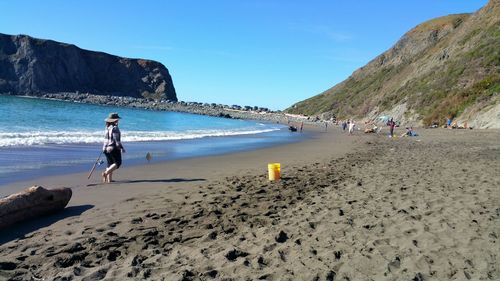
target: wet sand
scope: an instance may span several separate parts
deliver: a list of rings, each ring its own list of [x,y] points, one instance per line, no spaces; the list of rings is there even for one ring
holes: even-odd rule
[[[299,143],[235,154],[185,160],[120,169],[115,176],[117,182],[107,185],[88,183],[84,174],[38,179],[36,183],[46,187],[70,186],[75,192],[69,206],[64,212],[2,231],[0,237],[0,279],[25,280],[35,279],[54,280],[339,280],[500,280],[500,248],[498,238],[500,231],[500,130],[419,130],[420,137],[390,139],[383,135],[363,135],[348,136],[331,127],[328,133],[319,132],[313,139]],[[267,165],[271,162],[281,162],[283,180],[274,183],[267,180]],[[12,191],[21,186],[30,186],[32,181],[5,188]]]

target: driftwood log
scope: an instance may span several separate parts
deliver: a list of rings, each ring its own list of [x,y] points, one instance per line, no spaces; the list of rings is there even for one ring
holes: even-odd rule
[[[15,223],[29,219],[45,215],[64,209],[70,200],[72,195],[72,190],[69,188],[65,188],[48,190],[40,186],[32,186],[26,190],[9,196],[5,198],[0,199],[0,229],[4,228]]]

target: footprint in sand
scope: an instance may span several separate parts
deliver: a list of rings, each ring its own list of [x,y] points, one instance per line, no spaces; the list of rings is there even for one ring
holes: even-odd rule
[[[388,268],[389,272],[395,273],[393,272],[395,272],[400,268],[401,262],[400,258],[397,255],[390,263],[389,261]]]

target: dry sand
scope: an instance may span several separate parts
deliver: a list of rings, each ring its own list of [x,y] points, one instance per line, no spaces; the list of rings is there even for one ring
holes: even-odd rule
[[[500,131],[421,129],[419,137],[391,139],[381,135],[363,135],[347,136],[332,128],[329,133],[318,133],[314,139],[300,143],[236,154],[193,159],[122,169],[115,176],[117,183],[106,185],[88,185],[83,174],[40,179],[35,182],[46,187],[71,186],[75,192],[70,205],[64,212],[2,231],[0,241],[0,279],[33,280],[266,280],[500,280]],[[282,162],[283,180],[269,183],[266,176],[268,162]],[[12,191],[20,186],[30,186],[29,182],[3,189]],[[12,238],[23,233],[23,238]]]

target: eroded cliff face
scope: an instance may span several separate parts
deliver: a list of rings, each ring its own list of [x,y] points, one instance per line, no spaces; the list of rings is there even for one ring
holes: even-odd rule
[[[407,123],[418,124],[442,123],[449,117],[462,119],[480,127],[500,127],[500,94],[500,49],[500,1],[492,0],[484,7],[475,13],[451,15],[438,18],[422,23],[408,32],[391,48],[375,58],[363,67],[357,70],[347,79],[322,93],[292,106],[287,112],[311,115],[333,114],[341,118],[352,117],[370,119],[380,115],[389,115]],[[497,121],[488,122],[484,116],[493,116]],[[474,123],[479,119],[483,121]]]
[[[23,35],[15,36],[0,34],[0,93],[8,93],[18,95],[30,95],[37,96],[45,93],[68,92],[86,92],[101,95],[144,97],[177,101],[177,97],[170,74],[165,66],[158,62],[149,60],[124,58],[100,52],[84,50],[73,45],[47,40],[38,39]]]

